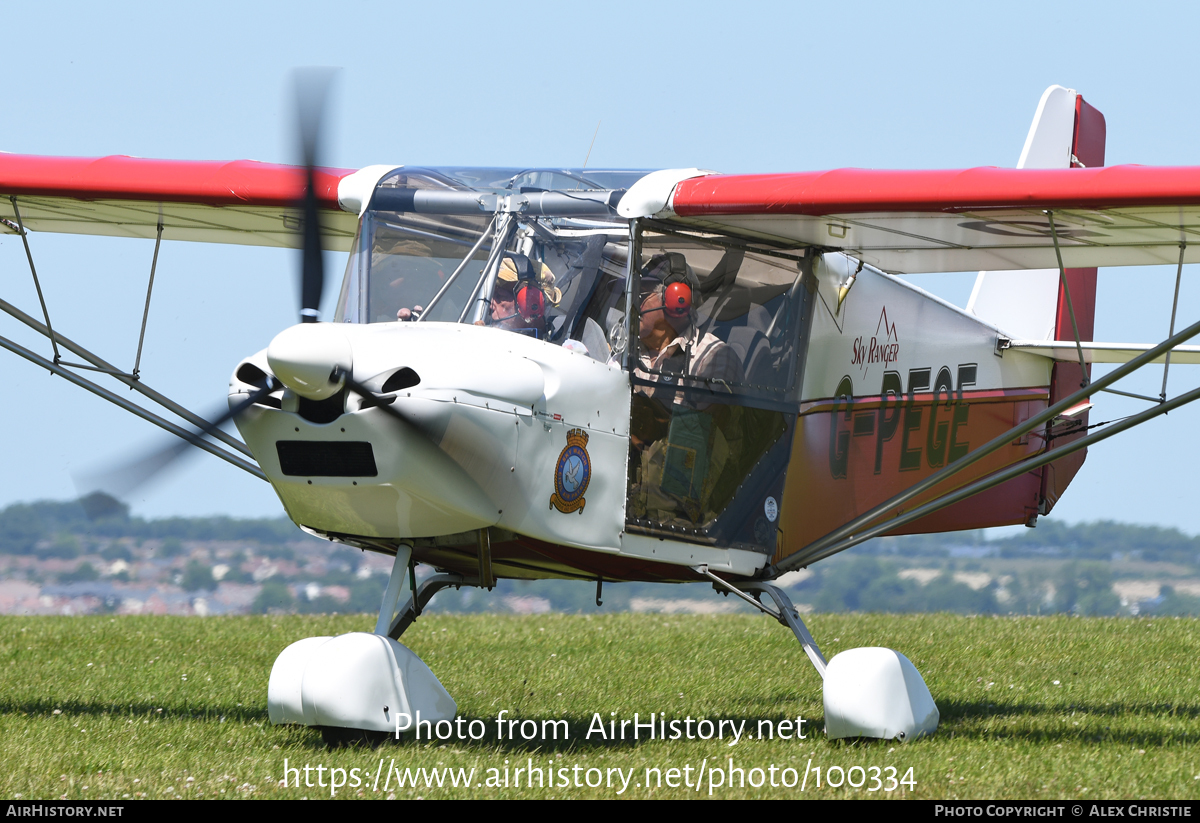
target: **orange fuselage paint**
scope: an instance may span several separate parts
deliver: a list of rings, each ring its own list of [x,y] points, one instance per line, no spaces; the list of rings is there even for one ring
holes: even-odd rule
[[[806,405],[799,416],[782,508],[779,544],[775,559],[782,559],[926,477],[979,446],[1046,409],[1049,393],[1046,386],[1024,389],[991,390],[957,393],[932,393],[833,399]],[[934,532],[1026,523],[1037,510],[1042,477],[1039,469],[907,525],[894,533]],[[907,510],[1044,450],[1045,438],[1039,431],[1006,446],[906,505]]]

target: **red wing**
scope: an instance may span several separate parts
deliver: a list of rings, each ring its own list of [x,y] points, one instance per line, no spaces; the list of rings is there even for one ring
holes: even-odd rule
[[[1046,210],[1052,210],[1064,264],[1069,267],[1177,264],[1181,240],[1188,243],[1185,262],[1200,262],[1200,167],[1163,168],[1128,165],[1104,168],[1051,170],[982,168],[946,171],[896,171],[845,169],[823,172],[764,175],[711,175],[687,179],[676,185],[663,216],[675,222],[788,244],[801,244],[843,250],[889,272],[917,272],[1057,268],[1053,238]]]
[[[303,171],[296,167],[244,160],[229,162],[170,161],[115,156],[100,158],[58,158],[0,153],[0,217],[16,224],[13,196],[25,228],[44,231],[154,238],[161,219],[164,239],[290,247],[297,246],[299,219],[295,206],[303,190]],[[338,183],[354,170],[320,169],[317,175],[318,197],[323,210],[322,230],[326,248],[347,251],[353,240],[357,215],[342,211],[338,205]],[[0,223],[0,231],[13,229]]]

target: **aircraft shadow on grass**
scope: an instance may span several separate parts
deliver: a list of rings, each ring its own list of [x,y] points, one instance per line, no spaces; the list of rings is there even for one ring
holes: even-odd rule
[[[59,711],[62,716],[96,718],[104,717],[134,719],[210,720],[232,722],[269,721],[265,707],[215,704],[193,705],[179,705],[168,702],[159,703],[142,701],[127,703],[98,702],[44,699],[27,701],[9,700],[0,700],[0,716],[18,715],[55,717],[54,712]]]
[[[1200,717],[1200,705],[1162,702],[1119,702],[1099,704],[1079,703],[1056,705],[1030,703],[940,700],[941,727],[938,732],[939,737],[952,735],[957,738],[998,739],[1008,738],[1036,742],[1120,743],[1129,745],[1154,746],[1200,742],[1200,731],[1161,730],[1129,728],[1130,724],[1136,722],[1143,724],[1166,720],[1193,721]],[[1009,729],[995,725],[1030,718],[1059,716],[1066,722],[1078,721],[1080,725],[1065,725],[1059,728]],[[1097,729],[1099,720],[1108,718],[1120,721],[1122,727],[1114,728],[1107,725]]]

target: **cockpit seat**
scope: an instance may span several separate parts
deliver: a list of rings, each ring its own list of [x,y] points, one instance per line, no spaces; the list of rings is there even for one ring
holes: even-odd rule
[[[739,353],[747,383],[753,386],[765,386],[772,385],[776,382],[772,379],[771,351],[768,339],[760,330],[749,326],[743,326],[730,329],[727,343]]]

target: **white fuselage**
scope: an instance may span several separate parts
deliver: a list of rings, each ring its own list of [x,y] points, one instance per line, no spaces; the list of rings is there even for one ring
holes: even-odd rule
[[[344,412],[330,422],[314,423],[300,415],[300,398],[283,389],[280,410],[257,404],[237,418],[238,427],[295,523],[329,535],[389,542],[456,534],[493,526],[551,544],[684,565],[704,564],[746,575],[765,564],[765,555],[627,534],[624,529],[629,437],[630,376],[617,365],[599,362],[582,353],[495,328],[445,323],[336,324],[352,351],[354,379],[376,391],[398,368],[412,369],[421,382],[397,392],[384,394],[404,422],[375,407],[361,408],[361,399],[348,392]],[[329,444],[370,443],[377,476],[344,476],[285,474],[276,445],[281,441]],[[587,483],[583,494],[566,513],[552,504],[560,469],[566,469],[574,483]],[[573,431],[583,431],[588,466],[560,465]],[[235,376],[231,383],[231,402],[254,390]],[[266,372],[266,350],[247,360]]]

